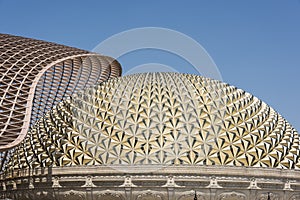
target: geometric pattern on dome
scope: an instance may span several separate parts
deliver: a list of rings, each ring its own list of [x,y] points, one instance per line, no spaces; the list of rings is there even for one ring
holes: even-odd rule
[[[49,110],[64,98],[84,88],[106,80],[112,77],[117,77],[121,75],[121,69],[119,63],[113,59],[108,57],[75,48],[38,40],[4,34],[0,34],[0,151],[1,167],[11,152],[9,149],[11,149],[22,141],[28,132],[28,128],[32,125]]]
[[[17,147],[14,155],[7,166],[7,170],[52,166],[103,165],[212,165],[267,167],[289,169],[299,169],[299,137],[297,132],[285,119],[266,104],[257,98],[246,92],[224,83],[195,75],[172,73],[147,73],[127,76],[106,81],[77,94],[60,103],[43,117],[29,132],[23,142]]]

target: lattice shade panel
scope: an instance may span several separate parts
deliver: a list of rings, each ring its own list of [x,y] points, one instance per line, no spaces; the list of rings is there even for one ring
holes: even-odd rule
[[[54,166],[100,165],[133,165],[137,164],[152,165],[222,165],[285,168],[292,169],[299,167],[299,136],[295,129],[275,111],[263,102],[250,94],[227,84],[199,76],[174,73],[147,73],[127,76],[107,81],[85,91],[77,94],[62,102],[38,122],[28,134],[24,141],[17,148],[13,158],[10,162],[7,169],[14,169]]]
[[[94,84],[107,80],[111,77],[116,77],[121,75],[121,69],[119,63],[111,58],[74,48],[43,41],[26,38],[4,34],[0,34],[0,151],[4,151],[12,148],[21,142],[24,138],[28,130],[29,126],[46,113],[51,108],[63,99],[63,98]],[[5,159],[7,152],[2,152],[0,157],[2,161]]]

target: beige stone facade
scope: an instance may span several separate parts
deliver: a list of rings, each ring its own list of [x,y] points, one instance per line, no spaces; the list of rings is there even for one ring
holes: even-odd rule
[[[190,200],[194,199],[196,190],[198,200],[267,200],[269,195],[271,200],[296,200],[300,198],[300,180],[299,171],[294,170],[276,169],[261,169],[241,167],[211,166],[156,166],[143,166],[126,167],[126,171],[122,166],[117,167],[101,166],[70,167],[56,168],[41,168],[33,171],[25,170],[17,171],[14,175],[8,174],[2,177],[2,187],[0,193],[2,198],[15,199],[51,199],[72,200],[83,199],[94,200],[98,199],[109,200]]]

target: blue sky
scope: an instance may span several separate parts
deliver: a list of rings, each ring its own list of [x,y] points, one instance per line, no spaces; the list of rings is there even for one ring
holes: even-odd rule
[[[191,37],[203,46],[213,59],[220,71],[224,81],[253,94],[266,102],[286,118],[296,129],[300,130],[300,107],[299,103],[300,93],[299,89],[300,83],[300,0],[263,0],[241,1],[237,0],[185,1],[102,1],[61,1],[55,0],[47,1],[32,1],[0,0],[0,32],[46,40],[88,50],[92,50],[100,42],[113,35],[129,29],[141,27],[162,27],[172,29],[183,33]],[[132,52],[120,59],[121,64],[127,69],[145,63],[156,62],[176,67],[178,71],[187,72],[191,70],[185,61],[167,52],[145,50],[138,52]]]

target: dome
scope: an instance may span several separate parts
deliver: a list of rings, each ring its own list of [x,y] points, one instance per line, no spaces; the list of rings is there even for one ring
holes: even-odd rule
[[[54,166],[103,165],[192,165],[207,165],[263,167],[290,169],[299,168],[299,136],[295,129],[280,115],[265,103],[248,93],[222,82],[195,75],[175,73],[144,73],[110,79],[75,95],[60,103],[35,124],[21,144],[15,149],[14,158],[7,164],[7,170],[40,167]]]

